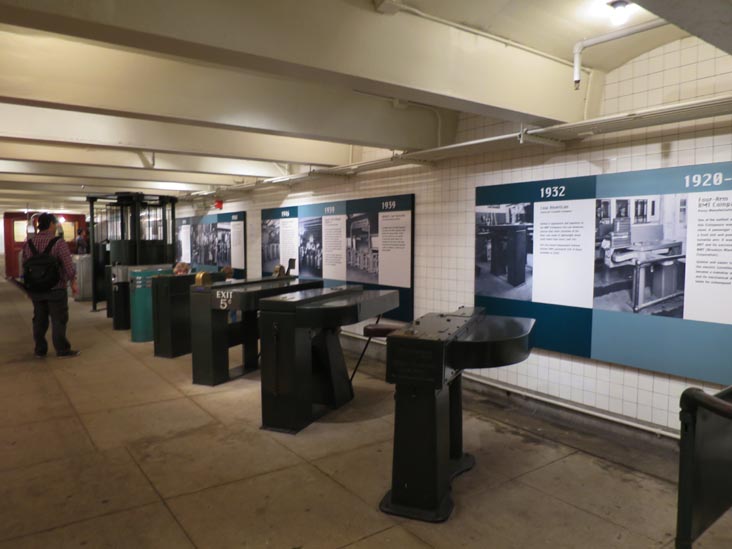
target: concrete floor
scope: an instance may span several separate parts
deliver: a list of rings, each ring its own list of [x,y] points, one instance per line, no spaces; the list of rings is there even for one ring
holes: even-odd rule
[[[0,548],[180,548],[430,548],[635,548],[671,547],[675,523],[675,452],[672,445],[602,431],[584,424],[572,426],[493,399],[466,393],[465,445],[478,459],[477,467],[454,482],[455,510],[451,519],[442,525],[396,519],[378,512],[378,502],[389,486],[393,421],[392,387],[382,382],[383,364],[367,363],[355,382],[356,400],[294,436],[260,431],[259,384],[256,375],[211,388],[190,384],[190,356],[172,360],[153,358],[152,344],[132,344],[128,332],[114,332],[103,313],[90,314],[88,304],[71,303],[71,339],[84,354],[72,360],[33,360],[30,334],[31,304],[13,285],[0,281]],[[697,547],[732,547],[732,520],[725,516]]]

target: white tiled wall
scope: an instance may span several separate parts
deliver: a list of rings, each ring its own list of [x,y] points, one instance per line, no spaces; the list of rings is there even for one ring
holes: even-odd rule
[[[288,187],[276,186],[256,190],[246,200],[226,205],[227,210],[244,209],[248,212],[248,266],[251,273],[260,272],[260,208],[412,192],[416,195],[415,244],[415,315],[448,310],[473,303],[474,265],[474,215],[476,186],[647,169],[732,160],[732,116],[596,137],[563,150],[530,147],[443,162],[432,168],[404,168],[364,174],[356,178],[307,182]],[[681,391],[690,384],[714,391],[716,386],[536,349],[525,364],[477,372],[483,380],[505,384],[610,415],[663,428],[678,428],[678,402]],[[732,91],[732,58],[693,37],[650,51],[607,75],[602,112],[609,114]],[[462,116],[458,134],[461,141],[516,131],[516,124],[495,121],[471,115]]]

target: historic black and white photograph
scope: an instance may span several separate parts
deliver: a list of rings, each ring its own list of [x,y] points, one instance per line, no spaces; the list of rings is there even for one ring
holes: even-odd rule
[[[322,278],[323,254],[322,221],[322,217],[308,217],[299,219],[299,245],[298,249],[299,267],[299,275],[317,278]]]
[[[370,213],[360,213],[348,214],[346,223],[347,251],[346,261],[347,265],[347,281],[378,284],[379,266],[379,235],[378,212]]]
[[[202,265],[217,265],[217,239],[216,224],[195,224],[191,226],[191,263]]]
[[[476,239],[475,292],[479,295],[526,301],[531,301],[532,295],[534,222],[533,203],[517,203],[515,204],[485,205],[476,207]]]
[[[224,267],[231,266],[231,223],[225,222],[227,223],[216,223],[216,264],[219,268]]]
[[[669,194],[665,195],[596,199],[594,301],[594,308],[599,309],[683,318],[687,228],[687,212],[688,194]]]
[[[262,220],[262,229],[261,233],[262,237],[261,243],[262,265],[262,273],[272,273],[277,265],[280,264],[280,219]]]

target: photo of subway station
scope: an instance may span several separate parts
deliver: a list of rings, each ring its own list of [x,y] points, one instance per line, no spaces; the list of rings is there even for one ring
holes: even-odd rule
[[[688,194],[597,199],[596,204],[594,307],[598,309],[683,318],[684,290],[686,266],[687,212]]]
[[[280,264],[280,219],[262,220],[261,260],[262,262],[262,271],[270,273],[274,271],[275,267]]]
[[[5,549],[732,549],[732,0],[0,0],[0,544]]]
[[[346,232],[347,246],[346,250],[347,280],[351,282],[360,282],[378,284],[379,264],[379,226],[377,213],[355,213],[347,215]]]
[[[308,218],[299,218],[299,245],[298,250],[299,260],[298,267],[300,275],[309,277],[322,278],[323,270],[323,246],[322,223],[322,217],[310,217]]]
[[[476,207],[476,259],[475,290],[478,295],[530,301],[532,296],[533,258],[533,203],[480,206]]]

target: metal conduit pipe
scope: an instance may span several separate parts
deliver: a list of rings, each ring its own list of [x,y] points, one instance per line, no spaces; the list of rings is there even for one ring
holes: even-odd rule
[[[582,69],[581,58],[583,50],[589,47],[623,38],[629,36],[670,24],[662,19],[657,19],[645,23],[608,33],[592,38],[581,40],[574,45],[573,52],[574,56],[573,71],[575,90],[579,90],[580,86]]]

